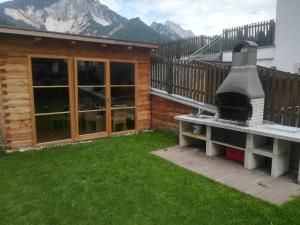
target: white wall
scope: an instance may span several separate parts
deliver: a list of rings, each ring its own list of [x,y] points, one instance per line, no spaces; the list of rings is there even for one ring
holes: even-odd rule
[[[275,33],[275,62],[277,69],[289,72],[295,73],[299,73],[300,63],[300,0],[277,0],[276,22]]]
[[[270,67],[268,68],[275,66],[274,58],[275,54],[275,48],[270,46],[266,47],[260,47],[258,48],[257,59],[257,65],[266,67]],[[225,51],[227,52],[223,52],[222,61],[227,62],[231,62],[232,60],[232,51]]]

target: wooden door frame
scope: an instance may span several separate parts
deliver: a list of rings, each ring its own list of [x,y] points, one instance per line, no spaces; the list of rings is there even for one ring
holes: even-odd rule
[[[74,80],[74,99],[75,103],[74,107],[75,115],[75,128],[76,126],[75,133],[75,141],[82,141],[96,139],[106,137],[110,135],[110,127],[108,121],[109,123],[110,113],[110,94],[108,90],[109,90],[110,79],[109,72],[109,61],[106,59],[97,58],[81,57],[75,57],[73,58]],[[106,97],[105,125],[106,131],[102,132],[88,134],[82,135],[79,134],[79,122],[78,101],[78,69],[77,65],[78,61],[98,62],[103,63],[104,63],[105,67],[105,95],[106,93],[105,99]]]

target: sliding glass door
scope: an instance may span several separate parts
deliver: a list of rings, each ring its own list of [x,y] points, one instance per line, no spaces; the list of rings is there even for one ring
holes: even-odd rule
[[[75,59],[75,74],[76,78],[75,87],[77,124],[78,129],[77,130],[80,139],[91,138],[91,136],[97,137],[106,136],[107,134],[107,100],[108,100],[106,92],[107,91],[106,78],[106,62],[81,59]]]
[[[59,141],[86,140],[108,136],[108,134],[129,131],[136,129],[136,85],[135,64],[126,62],[114,62],[104,61],[82,58],[52,57],[34,56],[30,58],[31,62],[32,82],[32,103],[34,135],[35,144],[41,144]]]

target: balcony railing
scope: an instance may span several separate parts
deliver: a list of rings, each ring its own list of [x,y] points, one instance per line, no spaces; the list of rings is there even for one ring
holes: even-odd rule
[[[185,58],[190,56],[201,49],[203,49],[210,54],[217,53],[224,51],[231,50],[234,44],[239,41],[247,40],[254,41],[260,46],[267,46],[274,45],[275,25],[275,20],[269,20],[271,21],[266,21],[250,24],[244,26],[236,27],[228,29],[224,29],[222,34],[218,36],[211,37],[207,36],[196,36],[185,39],[181,39],[174,41],[161,44],[159,48],[156,53],[157,56],[176,59]],[[217,42],[211,43],[216,40],[217,38]]]

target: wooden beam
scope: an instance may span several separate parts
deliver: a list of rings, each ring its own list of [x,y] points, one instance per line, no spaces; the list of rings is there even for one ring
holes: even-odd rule
[[[42,39],[41,37],[34,37],[34,43],[39,43],[43,40]]]
[[[154,44],[146,43],[142,42],[128,41],[117,40],[92,36],[88,36],[76,35],[67,34],[51,32],[37,31],[22,29],[4,27],[0,27],[0,33],[3,34],[11,34],[29,36],[45,38],[51,38],[67,40],[83,41],[85,42],[102,43],[114,45],[129,46],[131,46],[143,48],[158,48],[158,45]]]

